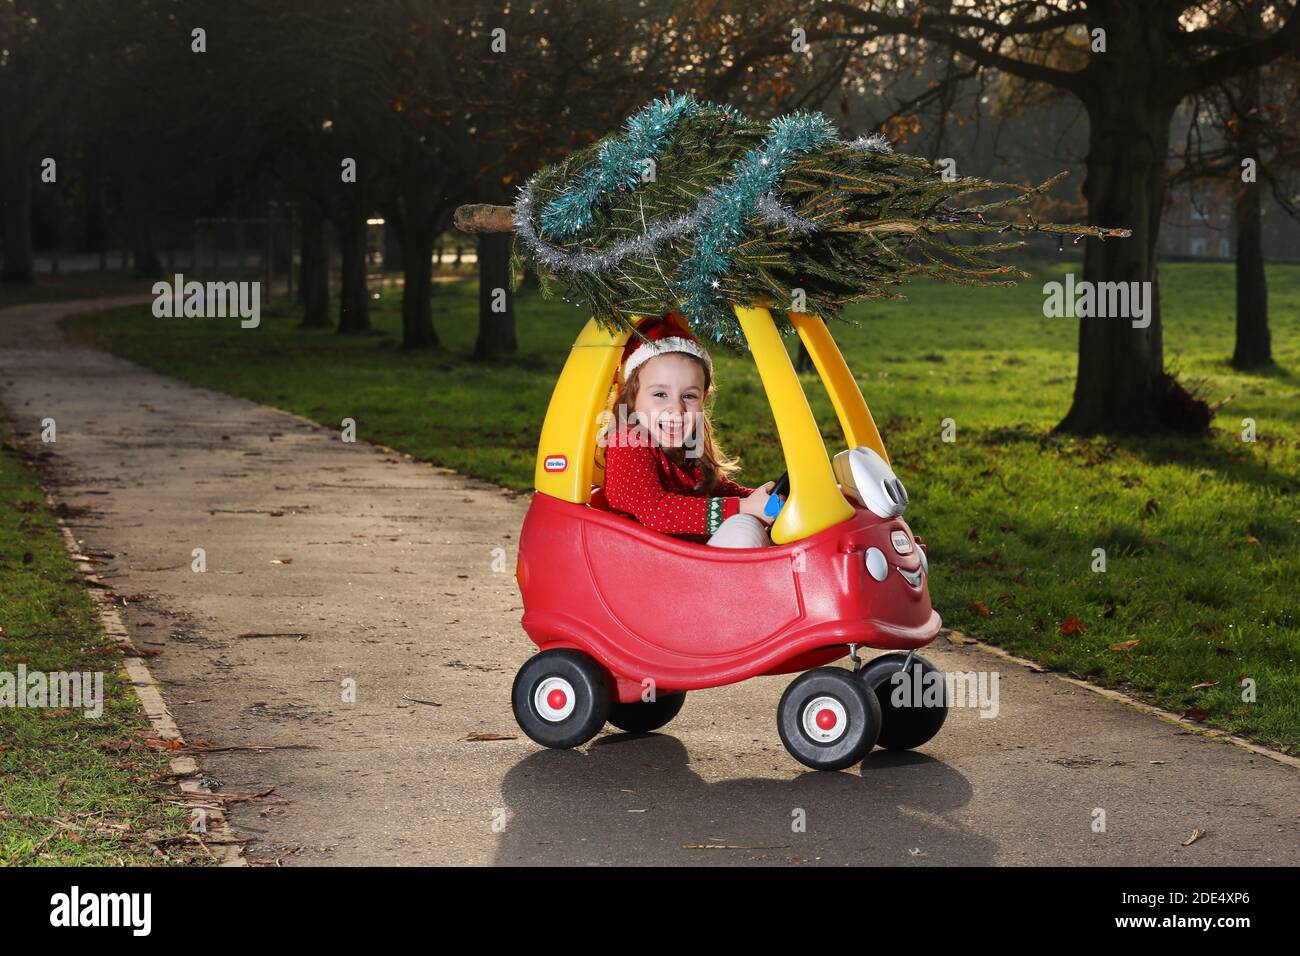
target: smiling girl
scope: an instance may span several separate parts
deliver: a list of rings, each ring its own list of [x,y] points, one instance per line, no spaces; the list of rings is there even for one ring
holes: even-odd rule
[[[603,437],[605,479],[604,489],[611,511],[622,513],[652,529],[679,538],[720,547],[755,548],[771,544],[766,528],[771,521],[764,512],[773,482],[752,489],[732,481],[729,476],[738,469],[735,461],[725,456],[714,439],[708,413],[714,393],[712,362],[706,350],[694,339],[680,315],[671,313],[641,329],[649,342],[633,337],[625,350],[621,382],[613,404],[614,418]]]

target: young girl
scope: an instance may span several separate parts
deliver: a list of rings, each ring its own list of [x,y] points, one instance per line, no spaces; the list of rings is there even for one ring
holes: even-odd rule
[[[708,413],[714,393],[712,362],[707,352],[694,338],[680,315],[672,313],[641,328],[649,343],[633,335],[624,353],[623,374],[613,406],[614,418],[604,435],[605,494],[611,509],[665,534],[718,547],[753,548],[771,545],[766,526],[772,522],[764,513],[773,481],[756,489],[739,485],[727,476],[738,469],[734,460],[726,458],[713,438]]]

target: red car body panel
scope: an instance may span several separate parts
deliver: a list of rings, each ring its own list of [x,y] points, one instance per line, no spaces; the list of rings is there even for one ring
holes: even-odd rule
[[[684,541],[652,530],[631,519],[601,509],[598,494],[591,505],[573,503],[535,492],[521,532],[517,576],[524,603],[523,627],[541,650],[568,647],[582,650],[601,662],[615,678],[620,702],[640,700],[647,679],[658,694],[732,684],[754,676],[802,671],[844,657],[849,643],[871,648],[912,650],[934,641],[942,622],[931,606],[925,574],[914,587],[899,570],[914,575],[921,570],[920,543],[901,518],[883,519],[860,507],[847,521],[796,542],[759,549],[725,549]],[[885,581],[876,581],[867,570],[863,554],[872,546],[882,550],[890,566]],[[891,532],[903,530],[914,545],[909,554],[899,554],[891,542]]]

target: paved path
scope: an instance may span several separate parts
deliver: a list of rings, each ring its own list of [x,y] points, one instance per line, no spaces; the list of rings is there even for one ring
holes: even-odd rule
[[[86,552],[105,554],[104,575],[129,602],[124,615],[138,645],[163,651],[151,664],[185,735],[214,744],[315,748],[216,753],[203,758],[209,774],[234,791],[272,787],[284,802],[235,804],[230,821],[254,843],[253,859],[315,864],[550,863],[1050,864],[1069,865],[1300,863],[1300,772],[975,650],[942,642],[930,656],[944,671],[999,671],[1000,716],[984,720],[972,709],[953,711],[943,732],[919,754],[873,756],[860,768],[837,774],[806,773],[782,750],[773,711],[789,678],[768,678],[692,695],[667,734],[638,738],[606,733],[580,752],[543,752],[525,738],[470,743],[471,732],[517,734],[508,699],[514,671],[530,654],[513,577],[516,537],[528,500],[451,472],[411,462],[269,408],[177,382],[100,352],[63,346],[58,319],[93,303],[27,305],[0,312],[0,402],[17,434],[33,439],[46,416],[58,422],[48,466],[55,495],[78,515],[70,523]],[[193,548],[206,549],[207,572],[191,571]],[[356,703],[342,702],[340,683],[356,680]],[[1105,833],[1092,831],[1095,808],[1105,810]],[[791,828],[802,809],[807,831]],[[1183,847],[1197,828],[1207,836]]]

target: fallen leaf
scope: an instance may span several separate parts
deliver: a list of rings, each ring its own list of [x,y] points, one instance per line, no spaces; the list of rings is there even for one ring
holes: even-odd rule
[[[973,610],[986,617],[990,616],[991,613],[989,608],[982,601],[976,600],[972,600],[969,605],[969,609]]]
[[[1193,843],[1204,837],[1206,833],[1197,827],[1192,832],[1188,839],[1182,842],[1182,846],[1189,846]]]
[[[517,735],[505,735],[488,732],[472,732],[462,739],[469,741],[486,741],[509,740],[517,739]]]
[[[273,564],[285,565],[292,564],[293,558],[287,558],[285,559],[274,559],[269,562]]]
[[[1086,632],[1086,627],[1080,620],[1075,617],[1070,617],[1059,626],[1059,633],[1066,634],[1081,634]]]
[[[1218,681],[1207,681],[1192,685],[1189,689],[1199,689],[1212,687],[1217,685]]]
[[[1110,650],[1118,652],[1127,651],[1138,645],[1140,642],[1137,638],[1110,645]]]
[[[1190,707],[1180,716],[1184,719],[1188,719],[1196,721],[1203,721],[1209,715],[1209,711],[1205,709],[1196,707]]]

